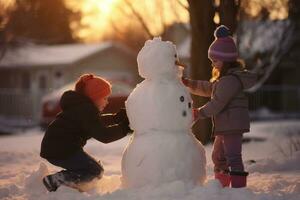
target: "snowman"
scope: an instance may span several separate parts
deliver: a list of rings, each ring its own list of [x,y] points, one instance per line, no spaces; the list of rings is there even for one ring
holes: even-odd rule
[[[147,185],[157,185],[178,180],[194,184],[203,183],[206,176],[206,161],[204,148],[191,132],[192,116],[192,100],[188,91],[181,82],[182,68],[176,64],[178,60],[175,46],[170,42],[161,41],[160,37],[152,40],[148,40],[140,51],[137,57],[139,75],[145,79],[137,85],[128,98],[126,102],[126,108],[131,128],[134,132],[123,154],[122,161],[122,183],[124,187],[139,187]]]

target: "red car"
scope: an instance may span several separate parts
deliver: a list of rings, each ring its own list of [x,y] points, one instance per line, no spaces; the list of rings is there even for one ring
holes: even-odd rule
[[[66,85],[59,89],[58,89],[43,97],[42,102],[42,115],[40,124],[42,128],[46,128],[49,124],[50,122],[54,120],[56,116],[61,110],[59,103],[61,96],[65,91],[74,89],[74,87],[75,83],[73,82],[71,83]],[[120,108],[125,106],[125,102],[127,98],[133,89],[135,85],[122,81],[110,81],[112,84],[112,93],[109,98],[108,100],[109,102],[105,109],[104,109],[103,113],[112,113],[117,112]]]

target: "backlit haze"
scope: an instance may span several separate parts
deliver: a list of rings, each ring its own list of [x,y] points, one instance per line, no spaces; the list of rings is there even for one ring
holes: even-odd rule
[[[183,7],[188,7],[187,0],[170,0],[166,1],[156,0],[143,1],[139,0],[65,0],[66,6],[75,11],[82,13],[82,17],[80,22],[74,22],[70,24],[75,36],[85,42],[93,42],[100,41],[104,37],[115,31],[124,29],[129,26],[136,26],[141,29],[140,22],[132,12],[126,1],[130,2],[133,8],[142,18],[144,22],[149,29],[152,35],[159,35],[163,30],[165,25],[171,24],[175,22],[189,22],[189,15],[188,10]],[[257,16],[261,11],[262,7],[266,7],[270,14],[270,19],[274,20],[277,19],[285,19],[288,15],[287,4],[288,0],[242,0],[241,5],[245,7],[245,12],[251,16]],[[0,0],[4,7],[12,6],[15,0]],[[214,19],[217,24],[220,20],[218,14]],[[215,0],[216,4],[219,4],[220,0]]]

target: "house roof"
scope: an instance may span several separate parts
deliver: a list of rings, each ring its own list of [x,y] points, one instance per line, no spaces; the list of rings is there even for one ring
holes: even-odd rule
[[[92,44],[76,44],[54,45],[49,46],[41,45],[27,45],[19,47],[12,48],[8,48],[5,53],[3,57],[0,61],[0,68],[21,67],[43,66],[60,65],[66,65],[74,63],[93,54],[112,48],[117,48],[132,56],[135,56],[133,52],[129,49],[121,44],[114,42],[102,42],[104,43]]]

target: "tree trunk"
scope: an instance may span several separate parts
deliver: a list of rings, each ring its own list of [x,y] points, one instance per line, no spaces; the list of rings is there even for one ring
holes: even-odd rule
[[[289,0],[288,4],[289,8],[289,18],[295,21],[299,21],[300,13],[300,1],[298,0]]]
[[[191,78],[194,79],[209,80],[211,76],[211,64],[208,58],[207,54],[209,46],[213,40],[213,34],[215,26],[213,19],[215,10],[211,1],[200,0],[188,0],[190,17],[191,31],[192,40],[191,47]],[[211,130],[211,124],[210,119],[206,120],[199,120],[199,123],[195,124],[193,128],[193,132],[200,141],[205,144],[210,140]],[[194,106],[198,107],[206,103],[208,99],[206,98],[193,96],[194,102]]]
[[[220,23],[226,26],[230,29],[232,33],[234,33],[237,27],[237,19],[238,9],[239,5],[236,2],[236,0],[221,0],[220,2],[219,11],[220,19]]]

